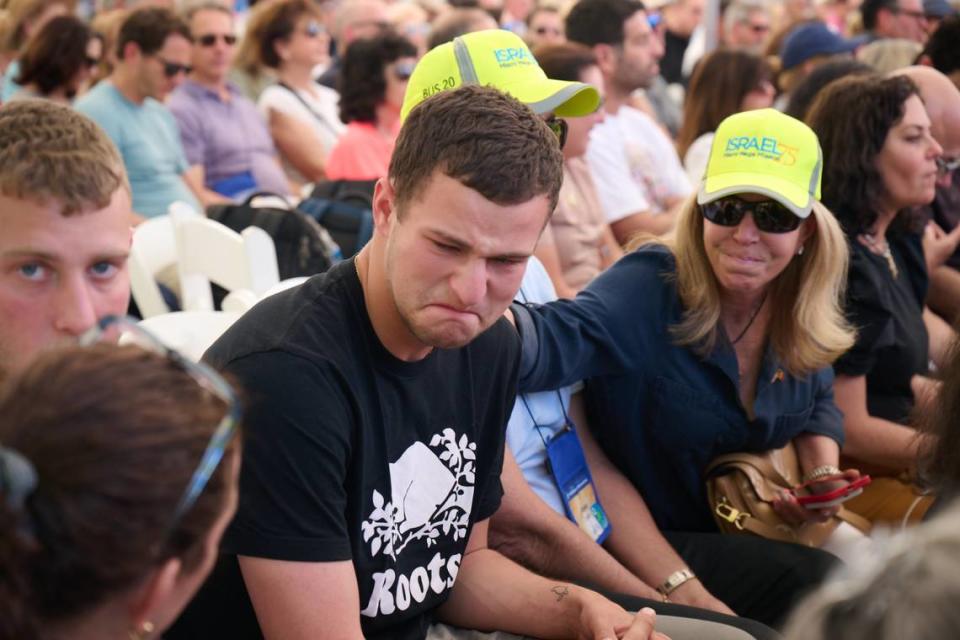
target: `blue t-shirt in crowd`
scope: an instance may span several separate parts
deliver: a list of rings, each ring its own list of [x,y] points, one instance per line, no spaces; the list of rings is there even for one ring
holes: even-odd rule
[[[19,76],[20,70],[20,65],[18,60],[13,60],[8,65],[2,77],[2,85],[0,85],[0,103],[7,103],[22,87],[15,82],[15,78]]]
[[[565,413],[569,407],[571,387],[564,387],[558,390],[524,394],[517,397],[506,429],[506,442],[531,489],[553,509],[561,515],[565,515],[563,499],[548,468],[546,445],[565,425]],[[531,256],[517,299],[526,303],[545,303],[557,299],[553,285],[545,269],[536,257]]]
[[[563,300],[532,308],[513,306],[523,340],[520,391],[550,390],[585,378],[590,424],[603,450],[641,493],[661,530],[716,531],[704,488],[704,469],[715,456],[738,451],[763,451],[782,447],[801,433],[821,434],[843,443],[842,416],[833,400],[833,372],[829,366],[800,378],[789,375],[768,345],[758,376],[753,419],[749,417],[739,398],[739,376],[735,351],[722,331],[714,350],[705,358],[676,343],[669,329],[680,322],[683,310],[676,288],[674,256],[664,247],[649,246],[628,254],[591,283],[574,301]]]
[[[76,109],[89,117],[102,127],[119,149],[129,177],[133,196],[133,211],[148,217],[165,214],[170,204],[176,201],[183,201],[200,211],[201,207],[181,175],[190,167],[184,153],[175,119],[166,106],[149,97],[140,105],[130,101],[109,81],[99,84],[75,103]]]

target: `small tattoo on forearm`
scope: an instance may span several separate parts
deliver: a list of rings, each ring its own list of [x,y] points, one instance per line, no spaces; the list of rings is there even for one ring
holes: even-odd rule
[[[569,588],[565,586],[556,586],[550,589],[556,595],[556,601],[559,602],[569,595]]]

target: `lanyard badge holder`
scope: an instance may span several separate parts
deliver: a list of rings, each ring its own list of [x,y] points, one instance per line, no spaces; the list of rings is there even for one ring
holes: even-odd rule
[[[548,460],[548,468],[562,496],[567,517],[576,524],[595,542],[603,543],[613,529],[601,504],[590,473],[581,444],[574,428],[566,413],[562,397],[558,390],[557,395],[564,418],[564,427],[548,440],[544,438],[541,426],[537,422],[526,400],[525,396],[521,395],[521,399],[537,431],[544,443]]]

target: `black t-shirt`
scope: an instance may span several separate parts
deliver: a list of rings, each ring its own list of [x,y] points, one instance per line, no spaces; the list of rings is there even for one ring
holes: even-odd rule
[[[888,241],[899,275],[894,277],[885,258],[872,252],[856,239],[850,240],[850,260],[845,308],[847,317],[857,330],[856,344],[834,364],[835,373],[851,376],[866,375],[868,411],[870,415],[905,424],[915,403],[910,383],[913,374],[925,374],[928,369],[928,336],[922,317],[923,306],[927,288],[927,276],[920,236],[915,234],[891,234]]]
[[[422,361],[406,362],[394,358],[378,340],[366,312],[362,290],[351,259],[295,289],[270,298],[243,316],[204,356],[210,362],[242,382],[249,399],[237,515],[223,539],[220,562],[207,584],[169,638],[261,638],[235,555],[305,562],[353,561],[359,588],[362,630],[366,638],[424,638],[433,610],[445,601],[453,585],[472,524],[493,515],[503,494],[500,482],[505,429],[516,391],[519,341],[513,328],[502,319],[463,349],[435,350]]]

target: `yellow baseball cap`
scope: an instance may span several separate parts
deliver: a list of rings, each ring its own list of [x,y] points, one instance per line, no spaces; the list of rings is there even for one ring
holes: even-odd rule
[[[596,111],[600,105],[600,96],[595,87],[585,83],[548,79],[523,40],[511,31],[494,29],[469,33],[434,48],[425,54],[417,64],[409,80],[401,112],[401,119],[405,119],[413,107],[434,94],[468,84],[493,86],[526,104],[537,114],[552,112],[561,117],[583,116]]]
[[[814,199],[819,199],[823,162],[822,152],[816,134],[804,123],[772,108],[742,112],[728,117],[718,126],[712,145],[709,160],[696,201],[702,205],[736,193],[755,193],[767,196],[781,203],[802,219],[810,215]]]

